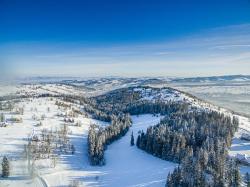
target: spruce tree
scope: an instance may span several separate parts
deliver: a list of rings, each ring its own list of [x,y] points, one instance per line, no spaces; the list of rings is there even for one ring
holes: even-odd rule
[[[167,177],[167,181],[165,187],[172,187],[173,185],[172,175],[169,173]]]
[[[245,182],[247,187],[250,187],[250,174],[247,172],[245,175]]]
[[[235,167],[233,172],[234,176],[234,179],[233,186],[236,187],[240,186],[241,178],[238,165],[236,162]]]
[[[75,146],[73,145],[71,145],[71,150],[72,156],[75,152]]]
[[[4,122],[5,121],[5,117],[3,113],[1,113],[0,116],[0,122]]]
[[[141,141],[140,135],[138,135],[136,143],[136,145],[139,149],[140,145],[140,141]]]
[[[133,133],[132,131],[131,137],[131,141],[130,142],[131,146],[134,146],[134,138]]]
[[[2,177],[8,177],[10,173],[10,168],[8,159],[5,155],[3,158],[2,165]]]

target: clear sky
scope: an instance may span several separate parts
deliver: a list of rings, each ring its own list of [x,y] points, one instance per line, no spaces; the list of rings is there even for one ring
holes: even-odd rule
[[[10,72],[23,76],[45,75],[90,76],[201,76],[231,74],[250,74],[250,0],[195,0],[177,0],[173,1],[147,0],[45,0],[0,0],[0,54],[1,74],[9,74]]]

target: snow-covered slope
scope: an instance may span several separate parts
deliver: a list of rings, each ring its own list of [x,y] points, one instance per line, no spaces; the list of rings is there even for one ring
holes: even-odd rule
[[[212,104],[204,101],[185,92],[179,91],[179,90],[168,87],[157,88],[149,87],[136,87],[132,89],[134,90],[134,91],[140,94],[142,100],[153,102],[153,103],[157,101],[164,102],[170,102],[168,101],[177,102],[183,102],[187,103],[190,107],[190,109],[193,107],[197,109],[204,110],[211,110],[215,111],[230,112],[224,109],[220,109],[219,107]]]
[[[182,96],[184,95],[179,92],[175,90],[169,88],[165,88],[159,89],[147,87],[137,87],[139,88],[134,88],[134,91],[139,92],[142,98],[141,100],[145,100],[153,102],[158,101],[166,102],[171,100],[172,101],[183,101],[184,97]]]
[[[127,134],[119,140],[110,145],[105,153],[106,165],[102,167],[95,167],[89,165],[87,153],[87,138],[89,125],[93,123],[104,126],[109,124],[103,122],[79,116],[74,119],[82,121],[82,127],[69,125],[70,135],[69,134],[70,142],[75,146],[76,150],[75,155],[67,154],[61,154],[55,168],[50,159],[41,159],[36,161],[36,167],[38,176],[33,179],[29,178],[27,172],[27,162],[22,155],[24,144],[27,144],[27,138],[32,133],[39,134],[43,128],[50,129],[60,128],[63,123],[63,117],[56,115],[64,111],[55,105],[55,101],[48,98],[39,98],[37,99],[27,99],[17,105],[24,106],[24,115],[20,115],[12,114],[5,110],[7,120],[12,116],[17,116],[22,117],[23,122],[19,123],[9,123],[7,127],[0,127],[0,148],[1,156],[7,155],[11,163],[11,176],[5,180],[1,181],[1,185],[14,186],[63,186],[72,184],[76,181],[81,186],[104,186],[108,187],[143,186],[164,186],[167,174],[173,170],[176,164],[162,160],[140,150],[136,146],[130,147],[130,137],[132,130],[136,139],[138,130],[146,129],[148,126],[157,124],[161,118],[150,115],[132,116],[133,125]],[[43,126],[37,126],[39,120],[33,119],[34,114],[38,119],[45,114],[45,118],[42,122]],[[48,113],[48,106],[50,109]]]
[[[50,175],[48,174],[43,176],[50,186],[57,186],[61,184],[66,184],[70,181],[75,179],[79,180],[82,185],[91,186],[119,187],[134,186],[143,186],[162,187],[165,183],[167,173],[173,171],[176,164],[159,159],[140,150],[136,146],[130,147],[130,135],[132,131],[136,134],[137,131],[143,129],[145,130],[148,126],[153,125],[159,122],[160,118],[149,115],[141,115],[143,116],[133,117],[133,126],[126,135],[119,140],[110,145],[105,153],[106,165],[101,167],[91,166],[88,163],[86,144],[86,132],[80,131],[73,131],[74,136],[76,145],[78,151],[76,155],[69,158],[65,158],[65,161],[68,165],[68,169]]]
[[[157,124],[161,118],[150,115],[142,115],[137,117],[133,116],[133,125],[127,134],[119,140],[108,146],[108,149],[105,151],[106,165],[102,167],[94,167],[90,166],[87,156],[87,137],[89,125],[93,123],[104,126],[109,124],[81,116],[75,117],[75,120],[79,120],[84,124],[80,127],[74,126],[69,126],[70,131],[72,132],[69,136],[72,143],[76,149],[76,153],[73,155],[61,154],[56,167],[51,167],[51,161],[47,159],[36,161],[39,176],[32,180],[27,177],[26,161],[22,157],[23,144],[27,143],[26,138],[32,133],[33,129],[35,133],[41,132],[42,128],[52,129],[59,128],[63,122],[63,118],[56,114],[66,112],[61,108],[55,107],[55,101],[48,98],[39,98],[37,99],[26,99],[18,105],[24,107],[23,123],[10,123],[8,127],[0,127],[0,148],[1,156],[6,155],[11,159],[11,177],[0,182],[1,185],[17,186],[44,186],[45,182],[47,186],[59,186],[72,184],[75,181],[79,182],[80,186],[104,186],[108,187],[143,186],[164,186],[167,174],[173,170],[176,164],[162,160],[144,152],[136,147],[130,147],[130,136],[133,131],[136,140],[138,130],[146,129],[148,126]],[[168,88],[157,89],[140,86],[132,89],[140,94],[142,100],[155,102],[159,100],[165,102],[171,101],[182,102],[187,102],[192,106],[204,110],[215,110],[230,115],[238,116],[240,121],[240,126],[239,131],[235,136],[230,153],[231,156],[244,155],[250,158],[249,142],[240,139],[242,133],[250,133],[250,123],[247,118],[234,114],[230,111],[205,102],[180,91]],[[68,85],[54,84],[38,84],[34,85],[23,85],[19,87],[20,95],[28,95],[35,96],[39,94],[49,93],[54,94],[85,94],[85,91],[79,89],[79,88]],[[39,120],[35,120],[31,117],[35,115],[39,118],[44,114],[46,116],[42,127],[36,126]],[[7,118],[18,115],[5,111]],[[46,111],[49,106],[50,112]]]

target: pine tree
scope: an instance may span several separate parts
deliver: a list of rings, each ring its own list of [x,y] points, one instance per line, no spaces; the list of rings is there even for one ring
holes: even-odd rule
[[[245,175],[245,182],[247,186],[248,187],[250,187],[250,174],[247,172]]]
[[[141,141],[140,135],[138,135],[136,143],[136,145],[139,149],[140,145],[140,141]]]
[[[169,173],[167,177],[167,181],[165,187],[172,187],[173,185],[172,175]]]
[[[130,142],[131,146],[134,146],[134,138],[133,133],[132,131],[131,137],[131,141]]]
[[[10,173],[10,168],[8,159],[5,155],[3,158],[2,165],[2,177],[8,177]]]
[[[3,113],[1,113],[0,116],[0,122],[4,122],[5,121],[5,117]]]
[[[238,165],[236,162],[235,167],[233,172],[234,178],[233,186],[236,187],[240,186],[241,178]]]
[[[75,149],[74,145],[71,145],[71,153],[74,154],[75,153]]]

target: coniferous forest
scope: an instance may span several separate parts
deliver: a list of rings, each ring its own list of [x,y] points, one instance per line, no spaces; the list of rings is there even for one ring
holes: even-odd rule
[[[103,95],[83,100],[86,104],[85,111],[94,118],[101,120],[108,121],[112,124],[106,127],[101,127],[94,125],[90,126],[88,138],[88,150],[90,163],[93,165],[105,165],[105,157],[104,152],[108,145],[125,135],[131,125],[131,120],[130,115],[149,114],[165,116],[156,126],[150,126],[145,133],[144,131],[134,132],[133,137],[136,141],[136,146],[146,152],[162,159],[175,162],[180,165],[170,174],[166,178],[166,186],[235,186],[239,186],[240,182],[240,176],[238,167],[238,163],[228,157],[228,150],[231,144],[232,138],[238,127],[239,123],[237,118],[224,115],[216,111],[195,107],[185,101],[165,101],[157,100],[153,102],[149,100],[142,100],[140,93],[131,88],[126,88],[113,91]]]
[[[183,113],[174,113],[169,116],[166,116],[158,125],[148,128],[146,133],[142,132],[138,135],[136,144],[139,148],[144,150],[147,152],[163,159],[180,163],[180,165],[167,179],[167,186],[239,186],[239,172],[236,163],[227,157],[228,149],[231,144],[232,137],[238,126],[238,120],[235,118],[232,119],[217,112],[195,112]],[[211,181],[205,179],[209,177]]]

